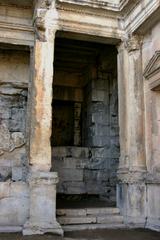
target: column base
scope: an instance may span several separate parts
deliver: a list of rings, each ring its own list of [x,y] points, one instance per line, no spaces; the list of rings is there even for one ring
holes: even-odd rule
[[[23,235],[42,235],[46,233],[51,233],[57,235],[63,236],[63,232],[62,228],[58,222],[56,222],[52,224],[47,224],[43,225],[39,223],[33,223],[28,221],[28,222],[25,223],[23,230]]]
[[[29,175],[28,179],[30,192],[30,201],[29,218],[23,227],[23,234],[26,235],[31,235],[36,234],[41,235],[47,233],[51,233],[59,235],[63,235],[63,231],[61,227],[57,221],[56,220],[56,185],[58,181],[58,176],[56,172],[31,172]]]

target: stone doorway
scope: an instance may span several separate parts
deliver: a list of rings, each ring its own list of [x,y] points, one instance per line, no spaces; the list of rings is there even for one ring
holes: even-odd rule
[[[53,111],[52,124],[52,135],[51,139],[52,147],[52,168],[59,173],[59,182],[57,188],[57,207],[87,207],[96,205],[100,207],[111,206],[116,206],[116,186],[117,180],[116,173],[118,165],[120,148],[119,147],[118,107],[117,74],[117,52],[115,46],[89,41],[79,40],[66,37],[60,37],[57,35],[55,42],[54,75],[53,88],[53,100],[52,107]]]

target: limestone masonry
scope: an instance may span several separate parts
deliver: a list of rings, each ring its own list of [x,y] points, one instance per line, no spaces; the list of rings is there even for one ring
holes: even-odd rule
[[[154,0],[45,0],[0,0],[0,232],[21,232],[25,235],[50,233],[62,235],[66,231],[77,229],[118,228],[147,228],[160,231],[160,81],[160,0]]]

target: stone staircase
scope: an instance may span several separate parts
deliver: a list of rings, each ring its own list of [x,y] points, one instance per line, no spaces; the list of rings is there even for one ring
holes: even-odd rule
[[[106,207],[104,208],[92,208],[62,209],[57,209],[57,219],[60,224],[61,224],[64,231],[74,231],[78,230],[95,229],[110,229],[121,228],[125,228],[125,225],[123,221],[123,217],[120,214],[120,212],[118,208],[114,207]]]

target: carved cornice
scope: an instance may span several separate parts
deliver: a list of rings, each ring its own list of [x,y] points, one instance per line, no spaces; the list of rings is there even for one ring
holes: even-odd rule
[[[34,29],[32,26],[20,24],[15,24],[8,22],[9,23],[1,21],[0,22],[0,33],[2,32],[2,34],[0,34],[0,43],[1,42],[7,43],[24,45],[33,46],[34,42]],[[5,31],[5,36],[4,34]],[[13,33],[14,31],[14,35]]]
[[[146,67],[144,71],[144,76],[147,80],[148,79],[159,72],[160,74],[160,50],[158,51],[156,51],[153,56],[150,60]]]
[[[124,33],[120,26],[120,21],[119,23],[120,18],[119,13],[112,12],[107,10],[105,11],[101,9],[97,10],[93,8],[90,8],[82,6],[77,7],[76,5],[63,3],[62,5],[61,3],[55,6],[58,12],[59,17],[58,20],[58,25],[60,30],[66,31],[85,34],[89,35],[93,35],[101,37],[107,37],[113,39],[114,44],[115,43],[115,39],[117,39],[116,43],[117,42],[124,37]],[[87,22],[87,18],[88,16],[88,20]]]
[[[79,1],[75,0],[56,0],[56,4],[65,4],[79,6],[89,7],[97,9],[102,9],[114,11],[118,11],[120,10],[119,5],[119,4],[109,2],[104,0],[100,1],[92,0],[83,0]]]
[[[0,28],[8,29],[13,30],[17,30],[29,32],[33,33],[34,29],[32,26],[18,24],[8,23],[0,21]]]
[[[148,1],[144,0],[138,0],[136,4],[131,7],[129,12],[124,16],[124,30],[129,34],[131,34],[137,31],[138,28],[140,33],[141,32],[143,33],[145,32],[151,28],[151,24],[149,24],[148,25],[148,20],[150,20],[150,23],[154,23],[153,19],[154,19],[153,15],[154,15],[159,8],[160,10],[160,1],[156,0],[152,0]],[[156,15],[159,16],[159,14]],[[140,29],[141,27],[141,31]]]
[[[82,5],[79,5],[78,7],[72,4],[56,4],[56,9],[63,11],[76,13],[84,15],[89,15],[105,17],[110,18],[116,19],[116,17],[119,21],[120,17],[120,13],[118,12],[113,12],[105,10],[99,9],[99,11],[96,10],[98,9],[92,8],[87,8]]]
[[[96,0],[83,0],[79,1],[75,0],[56,0],[57,5],[58,4],[62,3],[73,4],[73,5],[89,7],[99,9],[103,9],[118,12],[124,11],[123,10],[126,6],[130,5],[130,7],[136,3],[134,2],[138,2],[140,0],[120,0],[119,3],[114,3],[113,1],[103,0],[100,1]]]

